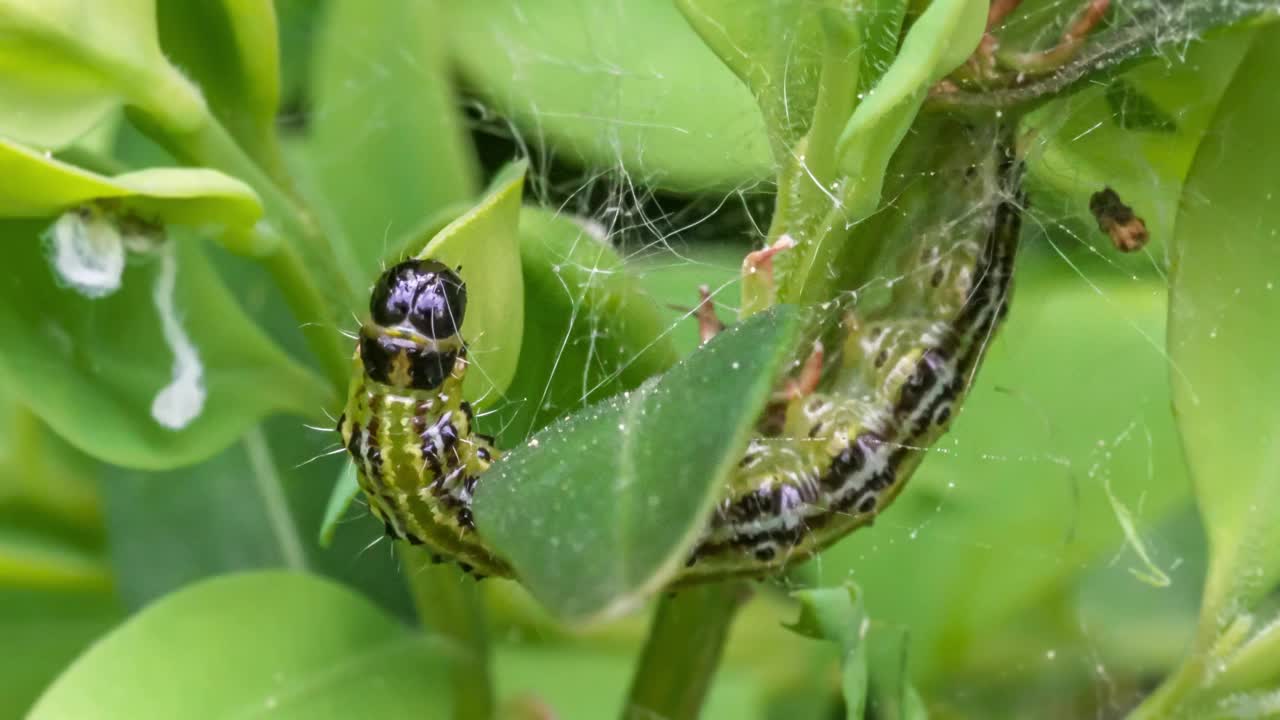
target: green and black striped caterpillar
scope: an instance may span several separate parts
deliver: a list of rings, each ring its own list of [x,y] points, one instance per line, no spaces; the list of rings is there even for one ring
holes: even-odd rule
[[[738,576],[764,576],[810,556],[872,520],[897,496],[927,450],[949,427],[973,381],[987,345],[1007,312],[1021,221],[1021,166],[1006,143],[995,142],[965,166],[954,217],[920,232],[902,258],[885,307],[861,318],[853,308],[843,312],[841,345],[825,360],[817,387],[770,407],[673,586]],[[378,279],[371,297],[370,317],[360,331],[349,398],[338,427],[371,508],[392,537],[422,545],[480,575],[511,576],[511,567],[488,547],[476,529],[470,505],[478,483],[499,454],[491,438],[474,432],[472,408],[460,395],[468,362],[465,343],[458,334],[466,304],[466,286],[455,271],[436,261],[415,259],[393,266]]]

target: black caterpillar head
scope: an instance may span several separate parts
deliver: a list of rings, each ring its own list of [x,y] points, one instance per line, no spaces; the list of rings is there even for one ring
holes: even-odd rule
[[[460,276],[439,261],[414,259],[402,262],[388,269],[375,284],[370,303],[370,313],[375,323],[384,326],[395,326],[406,322],[429,339],[443,339],[455,335],[463,321],[466,305],[466,288]]]

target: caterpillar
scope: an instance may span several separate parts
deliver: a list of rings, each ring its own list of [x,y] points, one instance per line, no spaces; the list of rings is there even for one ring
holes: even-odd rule
[[[844,308],[839,330],[846,336],[821,367],[821,384],[773,405],[766,413],[672,587],[738,576],[765,576],[810,556],[872,521],[897,496],[927,450],[950,426],[971,384],[992,336],[1007,313],[1021,222],[1021,165],[1007,142],[993,142],[984,154],[964,166],[963,190],[951,204],[958,214],[920,234],[904,254],[884,308],[861,317],[855,308]],[[470,503],[485,470],[500,456],[492,438],[475,432],[473,411],[460,392],[468,364],[466,344],[458,333],[466,309],[466,287],[457,270],[432,260],[410,259],[391,267],[376,281],[353,359],[353,382],[338,428],[373,513],[384,523],[387,534],[453,559],[476,576],[511,576],[511,566],[486,545],[475,527]]]

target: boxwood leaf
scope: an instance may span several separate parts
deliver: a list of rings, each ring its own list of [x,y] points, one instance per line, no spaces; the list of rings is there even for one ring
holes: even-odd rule
[[[742,3],[731,0],[678,0],[677,6],[693,29],[750,90],[759,104],[777,163],[786,165],[792,147],[808,132],[819,95],[819,84],[826,45],[821,8],[830,8],[844,14],[852,3],[829,0],[819,3]],[[856,72],[850,83],[838,90],[851,102],[857,86]],[[838,49],[840,56],[849,56],[852,48],[860,48],[860,41]],[[847,119],[847,115],[834,120],[838,124]]]
[[[730,328],[659,378],[548,426],[497,462],[478,487],[475,504],[478,529],[498,552],[511,561],[522,581],[535,597],[565,620],[584,622],[608,617],[632,608],[677,571],[703,524],[726,476],[736,464],[772,388],[778,368],[791,351],[798,315],[791,306],[777,306]]]
[[[717,59],[690,28],[670,1],[623,3],[582,3],[575,0],[537,0],[519,5],[500,0],[449,3],[451,50],[467,86],[530,137],[559,154],[579,159],[592,167],[620,168],[636,182],[679,190],[734,189],[770,178],[774,163],[761,117],[749,91]]]
[[[198,89],[165,59],[157,38],[154,0],[122,0],[87,3],[76,0],[0,0],[0,65],[6,69],[0,76],[0,135],[46,149],[59,149],[69,144],[123,104],[135,105],[173,131],[187,131],[197,127],[207,118],[207,109]]]
[[[394,241],[417,229],[425,219],[447,204],[472,202],[479,188],[479,173],[459,116],[446,65],[444,26],[439,2],[335,0],[326,3],[315,40],[308,131],[303,148],[304,180],[319,198],[312,206],[341,239],[342,262],[352,265],[350,272],[370,284],[381,268],[379,264]]]
[[[411,631],[350,590],[313,576],[273,571],[226,576],[196,584],[159,600],[94,644],[48,688],[29,714],[30,720],[76,717],[147,719],[190,716],[227,717],[269,714],[285,717],[327,718],[408,716],[434,718],[449,717],[449,691],[445,683],[444,661],[455,649]]]
[[[237,438],[251,424],[268,413],[285,411],[314,416],[330,401],[330,393],[323,381],[288,357],[246,316],[211,267],[198,244],[182,237],[170,240],[160,255],[126,264],[118,291],[95,300],[59,283],[38,238],[48,222],[9,220],[0,223],[0,241],[6,249],[6,272],[0,275],[0,331],[9,341],[0,357],[0,384],[71,443],[90,454],[120,465],[158,469],[177,467],[207,458]],[[158,404],[164,391],[177,385],[179,367],[184,371],[182,387],[200,387],[203,399],[174,425],[173,406]]]
[[[852,583],[840,587],[824,588],[798,591],[791,594],[800,602],[800,614],[795,623],[787,626],[792,630],[807,637],[831,641],[839,647],[841,662],[841,690],[844,698],[848,720],[862,720],[866,709],[868,690],[868,664],[866,638],[867,620],[859,589]]]
[[[496,176],[485,195],[477,204],[426,241],[401,245],[421,247],[417,257],[435,259],[461,270],[460,274],[467,287],[467,307],[461,332],[467,343],[471,368],[464,382],[464,393],[478,405],[493,403],[515,376],[523,334],[524,302],[518,231],[523,185],[528,164],[522,160],[505,166]]]
[[[202,168],[150,168],[109,177],[93,173],[0,138],[0,217],[48,218],[93,200],[111,199],[153,221],[223,229],[221,238],[233,251],[254,252],[252,227],[262,217],[263,207],[256,193],[241,181],[216,171]]]
[[[1268,137],[1280,105],[1269,80],[1280,61],[1280,33],[1274,26],[1260,29],[1225,94],[1188,174],[1174,236],[1174,266],[1171,281],[1168,341],[1174,404],[1181,438],[1209,538],[1210,568],[1206,590],[1204,619],[1224,624],[1273,586],[1280,574],[1280,526],[1274,521],[1280,509],[1280,454],[1274,441],[1280,431],[1280,412],[1272,400],[1280,390],[1280,370],[1275,361],[1275,320],[1280,312],[1280,252],[1280,208],[1274,196],[1280,186],[1280,146],[1258,140]]]
[[[498,434],[503,447],[515,446],[556,417],[631,388],[674,365],[678,357],[668,333],[668,323],[615,250],[574,219],[542,209],[523,208],[520,223],[520,251],[525,293],[524,334],[516,375],[493,416],[483,421]]]

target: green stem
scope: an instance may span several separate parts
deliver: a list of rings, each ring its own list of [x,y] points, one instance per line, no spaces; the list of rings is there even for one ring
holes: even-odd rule
[[[494,701],[489,663],[490,656],[484,609],[476,581],[464,576],[454,564],[433,564],[427,551],[404,543],[395,543],[408,577],[409,588],[419,617],[424,626],[454,641],[463,651],[451,667],[455,720],[490,720],[494,715]]]
[[[739,581],[692,588],[665,597],[660,601],[622,714],[623,720],[660,717],[666,720],[693,720],[697,718],[717,667],[735,614],[751,593],[749,586]]]

